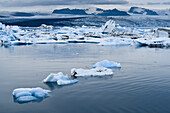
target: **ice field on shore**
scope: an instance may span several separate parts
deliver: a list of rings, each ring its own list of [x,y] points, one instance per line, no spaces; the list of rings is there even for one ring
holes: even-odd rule
[[[33,27],[27,27],[11,26],[0,23],[0,41],[1,45],[9,46],[14,45],[21,45],[42,44],[59,44],[78,43],[92,43],[97,44],[103,46],[121,46],[138,45],[143,46],[143,45],[155,47],[159,46],[162,47],[169,47],[170,45],[170,28],[141,28],[121,27],[120,25],[116,24],[114,20],[110,20],[106,22],[106,24],[100,27],[91,26],[73,27],[57,27],[43,24],[39,27],[31,28]]]

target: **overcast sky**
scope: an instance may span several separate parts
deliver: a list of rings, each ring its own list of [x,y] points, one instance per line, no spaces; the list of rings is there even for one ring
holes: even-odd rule
[[[66,7],[73,8],[83,8],[94,7],[98,7],[106,9],[111,9],[115,8],[127,10],[128,9],[132,6],[139,6],[154,9],[163,9],[170,8],[170,0],[0,0],[0,11],[42,11],[40,12],[47,11],[52,11],[53,9],[66,8]]]

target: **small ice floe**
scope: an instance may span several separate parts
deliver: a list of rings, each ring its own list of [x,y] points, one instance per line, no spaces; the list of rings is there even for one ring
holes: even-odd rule
[[[163,42],[164,47],[170,47],[170,39],[168,39]]]
[[[50,95],[47,93],[51,91],[47,90],[46,90],[39,87],[35,88],[19,88],[14,90],[12,94],[13,94],[14,100],[16,102],[21,103],[36,102],[42,101],[42,100]]]
[[[29,45],[34,44],[30,41],[19,41],[15,40],[17,41],[10,41],[9,45]]]
[[[142,39],[137,39],[136,41],[139,46],[143,46],[156,47],[162,47],[160,48],[165,47],[169,47],[170,45],[170,39],[168,38],[151,38],[153,39],[145,38],[140,38]]]
[[[87,39],[86,38],[85,43],[90,43],[99,44],[100,43],[100,39]]]
[[[42,29],[53,29],[53,26],[49,25],[42,24],[40,27]]]
[[[121,68],[121,67],[120,63],[115,62],[106,60],[102,60],[104,61],[98,62],[94,65],[93,64],[93,68],[99,67],[112,68]]]
[[[67,76],[65,75],[61,72],[57,73],[51,73],[48,77],[43,80],[44,83],[57,83],[57,85],[68,85],[73,84],[78,82],[78,80],[76,79],[71,79]]]
[[[113,37],[109,38],[106,38],[99,43],[99,45],[104,46],[124,46],[133,45],[133,40],[124,38],[114,38],[116,37],[112,38]]]
[[[98,67],[94,69],[84,70],[86,69],[80,69],[82,68],[78,69],[73,68],[71,71],[72,76],[77,77],[88,77],[93,76],[91,77],[96,76],[100,76],[113,75],[113,71],[110,69],[109,69],[102,67]]]

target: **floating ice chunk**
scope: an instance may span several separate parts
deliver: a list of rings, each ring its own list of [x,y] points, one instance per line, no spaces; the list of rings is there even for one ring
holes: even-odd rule
[[[45,29],[53,29],[53,26],[49,25],[42,24],[40,27],[40,28]]]
[[[167,37],[163,43],[164,46],[166,47],[170,47],[170,39],[168,38]]]
[[[93,64],[93,68],[99,67],[112,68],[120,68],[121,67],[120,63],[115,62],[106,60],[102,60],[104,61],[98,62],[94,65]]]
[[[14,90],[12,94],[13,94],[15,101],[16,102],[21,103],[30,102],[38,100],[42,100],[44,98],[48,97],[49,94],[47,93],[50,92],[50,91],[43,89],[39,87],[35,88],[19,88]]]
[[[59,85],[67,85],[76,83],[79,81],[77,79],[73,79],[73,80],[69,78],[67,78],[69,77],[65,75],[61,72],[57,73],[51,73],[48,77],[43,80],[43,82],[47,83],[51,82],[55,82]]]
[[[30,91],[32,94],[32,95],[38,98],[43,98],[48,96],[48,92],[50,91],[46,90],[45,90],[41,88],[34,88]]]
[[[84,70],[86,69],[80,69],[82,68],[78,69],[73,68],[71,71],[72,76],[80,77],[83,76],[81,77],[88,76],[86,77],[91,76],[99,76],[112,75],[113,73],[114,72],[110,69],[109,69],[102,67],[98,67],[94,69]]]
[[[151,39],[147,38],[139,38],[141,39],[137,39],[136,42],[138,45],[143,46],[156,47],[169,47],[170,41],[170,39],[168,38],[149,38]]]
[[[168,32],[164,31],[158,31],[158,33],[159,37],[168,38],[169,38],[169,36]],[[167,31],[168,31],[168,30],[167,29]]]
[[[16,33],[21,30],[19,27],[20,26],[10,26],[13,33]]]
[[[108,33],[112,32],[112,31],[115,27],[115,21],[111,20],[110,20],[106,22],[104,26],[102,26],[102,32],[108,32]]]
[[[4,31],[0,31],[0,35],[6,35],[8,34]]]
[[[15,94],[16,99],[17,98],[25,96],[32,96],[32,93],[30,91],[26,90],[27,91],[22,91]]]
[[[131,45],[133,44],[133,40],[124,38],[124,39],[119,38],[115,38],[114,36],[114,38],[112,37],[110,38],[106,38],[99,43],[99,45],[106,46],[111,46],[109,45],[118,46]]]
[[[51,73],[48,77],[43,80],[43,82],[56,82],[61,79],[63,80],[67,80],[69,78],[66,76],[61,72],[58,73]]]
[[[24,92],[26,93],[26,92],[30,93],[31,88],[17,88],[19,89],[15,89],[12,94],[16,97],[16,95]]]
[[[79,81],[76,79],[72,80],[58,80],[57,83],[59,85],[67,85],[77,83]]]
[[[14,101],[20,103],[25,103],[33,101],[37,101],[38,99],[36,97],[32,96],[22,96],[18,98]]]

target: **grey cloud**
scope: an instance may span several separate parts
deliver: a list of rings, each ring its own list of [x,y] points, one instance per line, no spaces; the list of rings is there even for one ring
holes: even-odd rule
[[[148,2],[147,5],[170,5],[170,2]]]
[[[162,3],[156,2],[157,3],[153,2],[149,2],[146,4],[151,5],[160,5]]]
[[[170,5],[170,2],[165,2],[162,4],[166,5]]]
[[[17,7],[32,6],[43,6],[58,5],[114,5],[118,4],[119,5],[128,4],[128,1],[124,0],[1,0],[0,2],[1,6],[12,7]]]

